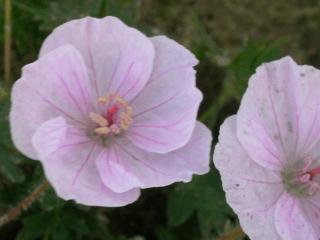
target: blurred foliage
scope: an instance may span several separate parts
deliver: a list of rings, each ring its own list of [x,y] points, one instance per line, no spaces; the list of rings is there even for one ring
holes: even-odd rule
[[[99,17],[107,15],[114,15],[150,35],[165,34],[182,43],[194,52],[200,61],[198,67],[198,85],[205,95],[199,118],[213,130],[215,141],[217,140],[219,126],[226,117],[236,112],[242,95],[250,77],[261,63],[273,60],[285,55],[292,55],[299,61],[317,66],[320,62],[318,38],[320,34],[320,2],[315,0],[300,1],[294,0],[289,3],[285,0],[274,1],[264,0],[255,1],[249,0],[193,0],[176,1],[164,0],[50,0],[13,0],[13,75],[17,80],[22,66],[35,60],[43,40],[56,26],[71,19],[82,17],[88,15]],[[62,240],[66,239],[119,240],[215,240],[233,230],[238,224],[236,216],[226,203],[218,172],[212,167],[211,172],[203,176],[196,176],[191,183],[184,184],[180,183],[170,187],[144,190],[140,199],[131,205],[121,208],[91,208],[64,201],[56,197],[54,191],[50,189],[18,219],[0,229],[0,240]],[[0,214],[12,207],[43,181],[43,172],[39,163],[28,159],[16,151],[10,139],[8,120],[10,101],[9,90],[0,88]],[[3,59],[0,59],[0,82],[3,74]],[[0,14],[0,24],[3,25],[3,14]],[[3,32],[0,36],[0,44],[3,45]],[[3,48],[0,48],[0,56],[3,56]],[[0,11],[3,12],[3,7],[0,3]]]

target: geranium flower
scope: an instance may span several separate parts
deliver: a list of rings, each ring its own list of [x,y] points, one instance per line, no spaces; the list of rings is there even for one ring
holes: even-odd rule
[[[186,182],[191,180],[192,174],[203,174],[208,171],[211,136],[209,130],[195,120],[202,95],[195,85],[195,72],[193,68],[197,63],[195,57],[186,49],[174,41],[162,36],[148,38],[140,32],[127,26],[115,17],[108,17],[101,19],[88,17],[83,19],[71,21],[55,29],[45,41],[42,47],[39,60],[24,67],[21,79],[15,83],[12,93],[12,109],[10,117],[13,140],[18,149],[30,158],[40,160],[44,167],[45,174],[59,196],[67,200],[73,199],[82,204],[101,206],[121,206],[135,201],[138,197],[141,188],[158,187],[168,185],[178,181]]]
[[[252,240],[275,240],[279,239],[290,240],[318,240],[320,236],[320,125],[320,71],[310,66],[299,66],[289,56],[279,60],[260,66],[250,80],[248,88],[243,98],[237,115],[228,118],[221,127],[219,139],[214,155],[214,162],[221,174],[224,190],[226,191],[227,201],[239,217],[241,225],[244,230]]]

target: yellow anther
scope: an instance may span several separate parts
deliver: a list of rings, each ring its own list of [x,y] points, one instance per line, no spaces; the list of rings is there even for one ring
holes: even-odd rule
[[[121,129],[126,130],[129,128],[129,124],[125,123],[126,122],[121,122],[120,125]]]
[[[130,106],[128,106],[127,105],[126,110],[129,115],[132,115],[133,111],[133,108]]]
[[[105,97],[101,97],[98,99],[98,103],[103,104],[104,104],[108,103],[108,99]]]
[[[107,127],[109,123],[108,124],[108,120],[104,118],[104,117],[99,114],[98,114],[91,112],[90,112],[89,116],[92,121],[101,127]]]
[[[100,127],[98,128],[97,128],[93,131],[96,133],[100,135],[106,135],[110,133],[110,128],[108,127]]]
[[[123,119],[128,117],[128,114],[125,112],[121,112],[120,114],[120,118]]]
[[[126,108],[129,106],[127,102],[122,98],[118,96],[117,95],[115,99],[116,101],[117,102],[123,107]]]
[[[131,114],[126,113],[128,112],[124,112],[120,114],[120,127],[125,130],[128,129],[132,121],[132,119],[130,115]]]
[[[129,113],[128,115],[126,112],[124,112],[120,114],[120,119],[127,122],[130,122],[132,119]]]

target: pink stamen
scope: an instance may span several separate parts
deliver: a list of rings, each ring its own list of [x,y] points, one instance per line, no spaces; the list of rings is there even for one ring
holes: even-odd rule
[[[311,179],[311,175],[309,173],[307,173],[303,175],[298,179],[303,183],[308,183]]]
[[[308,171],[303,174],[299,176],[298,177],[300,181],[300,182],[304,183],[308,183],[313,181],[313,179],[316,175],[320,174],[320,167],[318,167],[313,169],[309,171]]]

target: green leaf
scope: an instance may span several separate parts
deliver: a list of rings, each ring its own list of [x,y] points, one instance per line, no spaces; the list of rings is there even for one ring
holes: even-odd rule
[[[217,230],[223,227],[225,223],[232,213],[230,213],[230,208],[226,205],[225,200],[221,193],[213,189],[207,189],[207,192],[203,194],[201,198],[197,201],[197,215],[201,232],[205,234],[205,235],[209,233],[213,229]]]
[[[16,238],[16,240],[33,240],[37,239],[42,236],[45,232],[49,230],[52,222],[53,217],[53,212],[41,212],[24,218],[23,221],[23,227],[18,234]]]
[[[10,101],[10,96],[7,92],[7,91],[2,88],[0,88],[0,106],[1,104],[0,111],[0,130],[1,134],[0,143],[1,145],[7,148],[11,148],[12,146],[11,136],[10,132],[9,121],[9,113],[11,104]]]
[[[16,165],[16,157],[14,157],[11,153],[7,151],[2,148],[0,148],[0,176],[2,176],[4,177],[13,183],[21,183],[25,180],[25,176],[23,171]]]
[[[198,177],[194,183],[193,187],[197,193],[198,197],[196,207],[198,220],[201,232],[206,235],[213,230],[217,230],[222,227],[223,227],[225,223],[230,217],[234,217],[234,214],[230,207],[226,203],[225,198],[225,194],[221,186],[222,186],[219,174],[215,169],[212,169],[209,174],[202,176]]]
[[[137,20],[137,13],[140,2],[139,0],[108,0],[105,5],[105,9],[103,12],[107,15],[117,16],[118,17],[123,21],[130,25],[135,25],[135,24]]]
[[[281,57],[281,52],[280,47],[283,43],[283,39],[279,41],[276,41],[272,43],[266,42],[256,42],[250,41],[244,49],[236,56],[232,62],[229,67],[233,73],[236,79],[236,84],[238,88],[238,93],[241,97],[247,87],[247,83],[250,77],[255,71],[258,66],[265,62],[269,62],[270,61],[275,60]]]
[[[168,223],[171,226],[176,226],[180,225],[190,218],[195,209],[195,197],[193,191],[185,187],[180,187],[171,192],[169,196],[167,209]]]
[[[177,240],[177,239],[174,234],[169,231],[169,230],[162,227],[160,227],[156,229],[156,235],[158,240]]]
[[[84,215],[81,214],[81,211],[79,211],[73,208],[71,208],[61,211],[60,222],[65,225],[69,225],[70,229],[74,231],[80,233],[78,234],[84,235],[90,233],[90,230],[85,218]]]
[[[141,236],[137,236],[133,237],[128,239],[129,240],[145,240],[145,238]]]
[[[222,190],[220,176],[216,170],[212,169],[208,174],[194,177],[192,182],[182,185],[178,185],[174,191],[169,196],[167,212],[169,226],[176,226],[180,225],[190,218],[195,210],[197,218],[198,219],[199,229],[204,236],[210,236],[212,231],[219,232],[219,229],[224,226],[228,219],[236,217],[230,207],[226,204],[224,191]]]
[[[41,202],[42,207],[46,209],[47,210],[51,210],[55,209],[64,207],[65,201],[58,197],[55,193],[53,189],[54,188],[49,188],[44,192],[39,200],[40,204]]]
[[[71,232],[70,229],[68,229],[66,225],[62,224],[58,224],[54,229],[52,232],[52,239],[55,240],[67,240],[74,239],[74,233]]]
[[[56,27],[64,23],[73,19],[81,18],[87,16],[97,16],[100,5],[102,0],[96,0],[78,1],[76,5],[73,0],[55,1],[44,1],[39,4],[31,4],[27,1],[16,0],[13,5],[21,12],[25,15],[30,15],[41,24],[39,27],[41,31],[52,31]],[[64,13],[68,12],[68,14]]]

